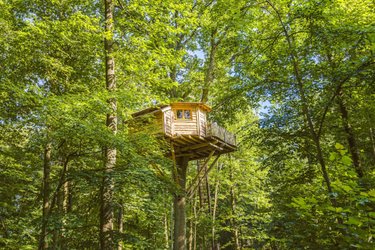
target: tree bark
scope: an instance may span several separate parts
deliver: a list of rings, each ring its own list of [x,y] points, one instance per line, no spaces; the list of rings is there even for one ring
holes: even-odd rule
[[[50,209],[50,183],[51,161],[51,153],[52,147],[51,143],[47,143],[45,147],[44,153],[43,170],[43,197],[42,218],[42,224],[40,237],[39,244],[39,249],[48,249],[48,243],[46,239],[47,233],[47,228],[48,220]]]
[[[374,135],[373,128],[370,128],[369,130],[370,136],[372,147],[372,152],[374,163],[375,161],[375,144]]]
[[[234,244],[235,248],[233,249],[240,249],[239,238],[237,224],[235,220],[236,208],[236,198],[235,191],[233,185],[230,188],[231,207],[232,213],[232,217],[230,220],[231,225],[232,229]],[[233,173],[231,165],[230,168],[230,179],[233,183]]]
[[[71,184],[66,175],[66,174],[69,170],[69,168],[68,159],[64,164],[65,172],[64,170],[63,181],[63,190],[62,194],[63,198],[62,203],[63,217],[62,226],[61,233],[62,231],[61,242],[61,249],[66,249],[66,240],[64,234],[66,223],[65,216],[72,211],[72,201]]]
[[[164,229],[165,245],[165,249],[169,249],[170,248],[169,245],[169,227],[168,218],[168,214],[167,211],[164,215]]]
[[[194,199],[193,206],[194,222],[194,227],[193,244],[193,250],[196,250],[197,248],[197,201],[198,200]]]
[[[114,186],[112,176],[113,169],[116,163],[117,151],[114,146],[107,145],[104,150],[105,151],[104,160],[104,175],[101,190],[100,224],[100,243],[101,249],[114,249],[113,228],[113,221],[114,217],[113,212],[113,192]],[[105,51],[106,81],[106,88],[110,94],[116,90],[115,71],[115,64],[113,54],[113,41],[114,21],[113,17],[114,9],[114,2],[111,0],[104,0],[105,6],[105,26],[106,36],[104,41]],[[116,116],[117,106],[116,99],[111,96],[108,100],[110,111],[107,115],[106,126],[111,130],[113,134],[117,134],[117,114]]]
[[[194,220],[192,219],[190,219],[189,226],[189,237],[188,242],[189,250],[192,250],[193,241],[194,227]]]
[[[174,233],[173,250],[186,250],[186,176],[189,158],[185,157],[181,157],[176,159],[177,171],[177,176],[174,177],[177,182],[178,190],[174,195]]]
[[[220,184],[220,180],[218,177],[216,180],[214,194],[214,202],[212,212],[212,249],[218,249],[218,244],[217,246],[215,236],[216,230],[215,224],[216,222],[216,213],[218,201],[218,196]],[[219,173],[221,169],[221,165],[218,165],[217,171]]]
[[[118,217],[118,222],[117,220],[118,226],[118,232],[120,239],[118,242],[118,246],[117,248],[118,250],[122,250],[123,248],[123,243],[121,239],[123,232],[123,208],[122,204],[123,203],[119,204]]]
[[[357,145],[357,144],[353,130],[349,122],[349,118],[348,111],[344,102],[343,98],[343,94],[342,90],[341,90],[337,98],[341,115],[343,128],[346,134],[347,139],[349,147],[349,151],[352,157],[353,164],[358,177],[361,178],[363,177],[363,171],[360,162],[359,151]]]

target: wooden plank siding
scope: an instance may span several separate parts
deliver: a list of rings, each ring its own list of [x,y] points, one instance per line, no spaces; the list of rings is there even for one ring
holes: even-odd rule
[[[164,113],[164,130],[166,135],[168,136],[172,136],[173,132],[172,115],[172,110],[166,110]]]
[[[173,124],[173,136],[178,135],[197,135],[198,133],[197,120],[197,109],[190,106],[182,105],[176,105],[172,107],[173,114],[172,112],[173,118],[172,120]],[[191,112],[191,119],[177,119],[177,113],[176,115],[177,110],[190,110]]]
[[[197,119],[196,112],[195,110],[191,110],[191,113],[192,119],[188,120],[182,119],[181,120],[177,119],[173,119],[174,135],[195,135],[198,133],[197,128]],[[175,112],[174,115],[176,115]]]
[[[207,135],[206,130],[207,124],[206,117],[206,113],[200,110],[199,111],[199,125],[198,123],[200,133],[199,134],[200,136],[205,137]]]

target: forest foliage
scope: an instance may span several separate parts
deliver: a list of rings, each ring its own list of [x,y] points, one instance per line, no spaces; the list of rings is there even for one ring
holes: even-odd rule
[[[103,165],[105,148],[115,148],[117,152],[116,164],[109,175],[113,182],[114,242],[124,249],[169,249],[172,244],[172,198],[176,185],[172,179],[172,161],[165,156],[165,148],[146,131],[135,134],[129,133],[128,126],[132,113],[155,104],[177,101],[207,102],[213,109],[209,117],[237,135],[238,151],[221,157],[209,175],[210,203],[201,205],[198,194],[187,202],[187,248],[192,249],[279,249],[373,249],[375,229],[375,68],[375,5],[373,0],[287,0],[216,0],[128,0],[114,0],[114,28],[112,32],[105,29],[104,1],[70,0],[0,0],[0,249],[99,249],[100,236],[101,187],[108,174]],[[113,39],[112,56],[115,62],[116,89],[106,89],[106,55],[103,41]],[[106,116],[114,111],[109,103],[116,99],[117,134],[106,124]],[[197,171],[195,162],[189,162],[188,181],[192,181]]]

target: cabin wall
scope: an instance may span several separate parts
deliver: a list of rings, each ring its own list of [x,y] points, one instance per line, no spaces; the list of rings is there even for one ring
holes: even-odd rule
[[[155,134],[162,133],[163,133],[163,116],[162,112],[157,112],[155,115],[155,126],[156,124],[155,130]]]
[[[197,113],[198,115],[198,123],[199,135],[203,137],[205,137],[207,133],[206,131],[207,129],[207,117],[206,119],[207,114],[206,112],[200,109],[199,108]]]
[[[194,108],[191,107],[182,106],[178,107],[173,107],[172,112],[173,120],[172,118],[173,124],[173,135],[197,135],[198,133],[197,118],[197,110],[194,106]],[[177,110],[191,110],[191,119],[177,119],[177,113],[176,115]]]
[[[156,135],[164,132],[163,120],[163,116],[162,112],[158,111],[156,111],[143,115],[133,118],[135,119],[131,121],[130,120],[128,125],[131,132],[131,133],[144,132],[151,135]]]
[[[164,133],[168,136],[172,136],[173,132],[173,126],[172,122],[173,118],[173,113],[171,109],[164,111]]]

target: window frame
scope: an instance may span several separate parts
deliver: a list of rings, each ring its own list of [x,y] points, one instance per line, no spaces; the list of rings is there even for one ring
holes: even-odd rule
[[[184,108],[180,109],[175,109],[175,119],[173,120],[193,120],[192,117],[192,109],[188,108]],[[186,118],[185,115],[185,111],[189,111],[190,115],[190,118]],[[178,111],[182,111],[182,118],[178,118]]]

